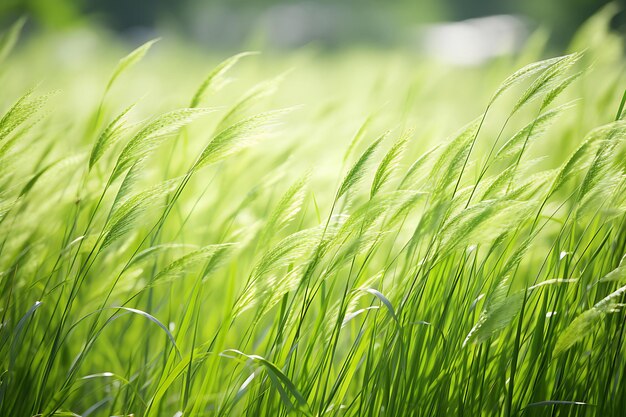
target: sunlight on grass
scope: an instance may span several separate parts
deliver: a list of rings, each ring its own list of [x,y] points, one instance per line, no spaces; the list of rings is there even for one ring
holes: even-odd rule
[[[516,57],[502,56],[478,67],[462,68],[387,51],[362,49],[322,55],[312,47],[284,54],[244,53],[215,60],[164,39],[145,43],[119,60],[119,45],[105,37],[84,38],[93,45],[69,63],[59,56],[71,38],[34,36],[14,50],[23,21],[18,21],[0,42],[0,110],[0,361],[0,415],[269,416],[619,416],[626,408],[623,302],[626,289],[626,128],[623,39],[606,29],[611,16],[604,12],[581,29],[568,54],[552,58],[532,41]]]

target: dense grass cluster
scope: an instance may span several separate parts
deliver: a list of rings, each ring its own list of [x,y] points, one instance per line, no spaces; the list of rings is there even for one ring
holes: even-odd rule
[[[21,23],[5,35],[0,46],[0,105],[0,416],[177,416],[620,416],[626,409],[625,295],[626,291],[626,125],[623,94],[625,81],[622,39],[606,30],[608,8],[582,28],[567,55],[543,60],[542,34],[536,34],[520,57],[499,59],[477,69],[450,68],[395,52],[357,51],[325,56],[312,49],[288,57],[246,53],[233,56],[206,73],[207,60],[190,51],[168,47],[167,41],[145,43],[115,64],[107,58],[117,52],[105,40],[83,49],[84,58],[67,57],[67,44],[80,49],[75,39],[33,38],[9,55]]]

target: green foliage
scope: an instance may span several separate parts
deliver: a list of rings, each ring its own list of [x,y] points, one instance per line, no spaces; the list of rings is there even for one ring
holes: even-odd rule
[[[179,109],[161,115],[147,122],[130,140],[122,150],[119,156],[112,174],[112,179],[116,177],[134,164],[142,161],[158,148],[167,137],[182,127],[190,123],[195,119],[212,111],[208,109]]]
[[[497,286],[493,293],[486,302],[486,306],[477,323],[468,334],[462,345],[464,346],[470,341],[474,340],[479,343],[483,342],[496,333],[506,328],[520,311],[522,305],[524,294],[523,292],[517,292],[507,297],[508,287],[508,281],[504,278]]]
[[[610,313],[618,312],[620,305],[618,301],[626,291],[626,285],[618,289],[601,300],[590,309],[585,311],[573,320],[560,334],[558,339],[554,347],[554,355],[557,356],[569,349],[577,342],[590,334],[592,329],[599,323],[604,316]]]
[[[91,169],[107,150],[109,148],[122,138],[122,134],[129,128],[125,125],[124,118],[135,105],[131,105],[124,110],[116,117],[111,121],[98,137],[92,149],[89,160],[89,168]]]
[[[228,83],[228,79],[224,76],[240,59],[246,56],[254,55],[254,52],[244,52],[233,56],[225,60],[213,69],[213,70],[205,79],[198,88],[192,99],[190,106],[192,108],[198,107],[205,98],[207,94],[216,92],[223,88]]]
[[[26,21],[27,20],[23,17],[15,22],[8,31],[5,32],[0,38],[0,65],[4,62],[15,46],[19,37],[21,31]]]
[[[406,135],[402,135],[392,146],[381,161],[376,171],[370,192],[370,197],[372,197],[390,180],[393,173],[397,168],[407,143],[407,139]]]
[[[111,88],[117,79],[125,72],[141,61],[153,44],[157,42],[160,39],[153,39],[143,44],[121,59],[119,61],[117,65],[114,69],[112,74],[105,88],[105,95]]]
[[[18,54],[7,55],[19,31],[19,22],[1,43],[3,100],[0,104],[0,416],[339,416],[621,416],[626,408],[624,313],[626,270],[626,125],[624,121],[624,51],[595,42],[587,51],[531,63],[516,71],[504,58],[474,69],[456,68],[389,51],[354,51],[321,56],[313,50],[255,58],[245,53],[223,60],[207,75],[205,61],[183,48],[155,52],[151,65],[129,70],[149,51],[151,41],[122,59],[109,79],[98,80],[98,68],[107,68],[108,42],[70,65],[54,65],[60,38],[33,37]],[[36,89],[35,63],[49,62],[49,77]],[[541,59],[532,45],[519,60]],[[599,39],[620,43],[619,37],[604,30]],[[48,84],[61,89],[50,101]],[[191,98],[180,93],[199,84]],[[237,81],[227,78],[237,64]],[[386,144],[391,127],[398,136]]]
[[[336,194],[335,200],[339,199],[357,185],[366,173],[367,164],[371,159],[376,150],[382,141],[388,134],[388,132],[381,136],[368,146],[366,150],[364,151],[345,176]]]

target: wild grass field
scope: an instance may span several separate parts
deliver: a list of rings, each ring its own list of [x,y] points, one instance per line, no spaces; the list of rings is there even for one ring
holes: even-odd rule
[[[625,295],[626,291],[626,78],[623,37],[608,30],[609,8],[586,23],[561,55],[545,51],[545,33],[535,33],[519,56],[499,58],[479,67],[453,67],[400,52],[362,49],[324,54],[312,47],[292,53],[243,53],[229,57],[208,56],[171,38],[148,43],[132,50],[97,32],[27,37],[15,47],[23,21],[17,22],[0,42],[0,416],[505,416],[623,416],[626,409]]]

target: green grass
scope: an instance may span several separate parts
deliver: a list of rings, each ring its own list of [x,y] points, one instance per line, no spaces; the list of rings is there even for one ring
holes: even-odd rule
[[[166,416],[621,416],[626,408],[625,296],[626,286],[626,136],[623,39],[607,31],[608,8],[585,25],[571,44],[573,53],[546,60],[539,33],[518,57],[501,58],[479,68],[453,68],[396,51],[355,50],[326,55],[311,48],[288,55],[241,54],[220,63],[166,39],[146,44],[114,64],[120,47],[94,32],[31,37],[9,55],[23,21],[0,44],[1,119],[0,126],[0,416]]]

